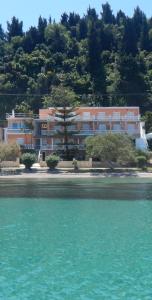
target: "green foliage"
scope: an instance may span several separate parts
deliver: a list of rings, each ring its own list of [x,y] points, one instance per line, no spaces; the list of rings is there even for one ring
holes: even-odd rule
[[[101,13],[98,15],[95,9],[89,7],[86,14],[82,17],[75,13],[63,13],[61,17],[61,22],[57,23],[39,16],[38,22],[38,26],[31,26],[25,33],[23,30],[23,22],[14,17],[7,24],[7,32],[5,32],[0,24],[0,118],[4,117],[6,112],[10,112],[13,108],[17,107],[23,109],[23,101],[27,104],[30,110],[37,113],[42,106],[44,101],[45,106],[50,105],[54,96],[54,89],[57,97],[57,86],[63,86],[62,91],[58,89],[57,106],[61,106],[63,97],[68,98],[68,102],[72,103],[74,98],[79,99],[81,105],[124,106],[140,106],[142,113],[146,111],[151,111],[152,107],[152,25],[151,18],[147,18],[145,14],[137,7],[134,12],[133,17],[128,18],[123,11],[119,11],[115,17],[113,13],[112,9],[108,3],[103,4]]]
[[[57,87],[53,87],[50,96],[45,96],[44,99],[44,106],[45,108],[52,107],[58,107],[58,106],[62,107],[66,107],[71,106],[69,107],[77,106],[78,104],[78,98],[77,96],[72,89],[65,87],[61,85]]]
[[[70,127],[73,123],[74,118],[76,115],[77,106],[79,105],[78,98],[74,91],[72,89],[65,87],[62,85],[53,88],[50,96],[48,96],[44,97],[44,107],[55,107],[56,109],[55,115],[56,125],[61,127],[62,128],[55,133],[55,137],[59,138],[63,140],[64,141],[60,143],[59,148],[62,146],[64,147],[63,151],[60,151],[60,154],[64,156],[67,159],[71,158],[70,157],[70,153],[69,149],[72,145],[73,147],[73,142],[71,142],[71,138],[77,133],[70,130]]]
[[[23,24],[22,20],[21,22],[15,17],[13,17],[11,21],[12,22],[7,22],[7,25],[8,33],[7,33],[9,41],[12,37],[18,36],[22,36],[23,34]]]
[[[110,7],[109,3],[106,3],[102,5],[102,17],[103,21],[105,24],[109,24],[114,23],[115,19],[113,14],[112,13],[111,7]]]
[[[144,114],[143,119],[145,121],[145,125],[146,133],[151,133],[152,131],[152,112],[150,111],[148,111]]]
[[[20,113],[32,113],[30,110],[30,105],[24,101],[22,102],[18,105],[16,105],[15,110],[15,112]]]
[[[106,85],[105,80],[106,82],[105,71],[102,62],[101,57],[100,40],[99,36],[99,32],[94,22],[90,22],[89,24],[88,43],[88,68],[91,76],[92,82],[92,90],[93,94],[98,94],[100,93],[105,94],[106,89]],[[97,104],[102,104],[101,101],[95,101],[100,103]]]
[[[47,165],[50,169],[55,169],[55,168],[57,165],[59,161],[59,156],[55,155],[50,155],[46,157],[46,161]]]
[[[140,168],[145,168],[147,164],[147,158],[144,156],[137,156],[136,158],[137,162],[137,166]]]
[[[97,159],[103,162],[113,163],[117,163],[121,165],[125,165],[134,163],[135,161],[135,150],[131,140],[127,135],[121,134],[115,134],[109,133],[102,136],[100,135],[95,136],[86,138],[86,143],[85,141],[86,147],[86,152],[88,157],[92,157],[93,159]]]
[[[14,143],[7,144],[1,143],[0,144],[0,161],[15,161],[16,159],[20,157],[20,149],[19,145],[18,145]]]
[[[36,162],[36,156],[33,154],[29,153],[26,153],[22,154],[21,158],[21,162],[24,164],[26,169],[30,169],[35,162]]]
[[[74,158],[72,164],[75,172],[76,171],[78,170],[78,161]]]
[[[59,24],[55,24],[50,24],[46,27],[45,32],[45,38],[47,42],[50,46],[52,51],[55,52],[62,52],[66,50],[67,49],[67,45],[69,37],[69,35],[67,31],[66,31],[64,26]]]

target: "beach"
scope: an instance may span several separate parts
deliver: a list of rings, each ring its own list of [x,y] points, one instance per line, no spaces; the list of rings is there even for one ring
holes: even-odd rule
[[[145,178],[152,178],[152,172],[106,172],[101,173],[97,171],[98,172],[84,172],[86,173],[78,172],[71,172],[65,171],[59,170],[61,171],[55,171],[51,172],[45,171],[25,171],[21,173],[17,174],[10,174],[6,175],[5,173],[1,175],[0,174],[0,179],[6,178],[11,179],[16,179],[14,178],[20,179],[18,178],[25,179],[34,179],[39,178],[37,179],[44,178],[48,179],[51,178],[68,178],[66,179],[75,178],[109,178],[113,177],[122,178],[128,177]]]

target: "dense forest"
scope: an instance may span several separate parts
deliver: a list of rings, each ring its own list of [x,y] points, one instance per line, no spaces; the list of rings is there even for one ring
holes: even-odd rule
[[[25,33],[23,29],[23,22],[14,17],[7,24],[7,31],[5,32],[0,24],[0,111],[1,119],[4,118],[6,112],[10,112],[12,108],[27,106],[32,111],[37,112],[39,108],[43,106],[45,95],[50,95],[53,88],[61,85],[71,89],[73,93],[75,93],[81,104],[89,105],[114,106],[140,106],[142,113],[152,109],[152,18],[147,18],[143,11],[138,7],[134,10],[133,16],[129,17],[121,10],[114,16],[110,5],[107,3],[102,5],[100,14],[98,14],[94,8],[89,8],[83,17],[73,12],[69,13],[63,13],[58,24],[50,18],[48,20],[40,16],[38,20],[38,25],[30,27]]]

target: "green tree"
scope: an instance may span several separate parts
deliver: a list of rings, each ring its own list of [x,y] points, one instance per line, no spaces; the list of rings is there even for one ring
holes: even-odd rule
[[[94,22],[90,22],[89,26],[88,41],[88,69],[90,73],[92,81],[92,90],[93,94],[97,100],[95,100],[96,104],[102,104],[103,98],[102,100],[101,94],[105,94],[106,92],[106,80],[104,67],[102,62],[101,58],[100,41],[98,31]],[[99,95],[99,99],[98,97]]]
[[[116,17],[116,22],[119,26],[124,25],[126,21],[126,17],[125,13],[121,10],[119,10]]]
[[[29,53],[33,51],[35,47],[39,40],[39,36],[38,29],[36,27],[32,26],[31,26],[29,30],[27,31],[23,41],[23,48],[25,52]]]
[[[66,30],[64,26],[60,24],[56,24],[50,24],[46,27],[45,32],[45,38],[48,44],[53,52],[63,52],[67,49],[67,45],[69,36],[69,34]]]
[[[48,96],[44,96],[43,101],[44,108],[53,107],[64,107],[62,106],[69,107],[75,107],[79,105],[79,99],[72,89],[68,88],[70,87],[65,87],[62,85],[56,87],[55,86],[53,87],[50,95]]]
[[[4,143],[0,143],[0,161],[14,161],[18,158],[20,157],[20,149],[19,145],[18,145],[15,143],[10,143],[8,144]]]
[[[11,21],[12,22],[7,22],[7,27],[8,33],[7,31],[8,40],[10,41],[12,37],[17,36],[22,36],[23,34],[23,24],[22,20],[21,22],[15,17],[13,17]]]
[[[50,96],[51,97],[44,97],[44,107],[48,107],[51,106],[55,107],[56,111],[55,115],[56,125],[56,126],[60,128],[58,129],[56,135],[55,133],[55,137],[58,137],[64,141],[58,145],[60,149],[61,145],[63,149],[60,154],[62,153],[66,159],[70,159],[70,149],[73,145],[73,141],[71,142],[72,139],[76,133],[75,131],[71,130],[71,126],[73,125],[74,119],[76,115],[77,106],[78,104],[78,100],[76,94],[70,89],[63,86],[58,86],[60,87],[54,87]]]
[[[147,95],[148,84],[144,79],[144,75],[141,70],[141,66],[140,61],[137,61],[137,59],[131,55],[125,56],[127,55],[120,55],[116,61],[116,66],[115,66],[119,76],[117,76],[116,80],[115,91],[118,95],[124,99],[124,104],[128,106],[142,106],[143,111],[146,107],[145,103],[148,102],[148,93]],[[143,99],[143,94],[144,96],[145,102],[143,102],[142,97]]]
[[[39,43],[44,43],[45,41],[45,37],[44,37],[46,26],[47,28],[47,20],[44,18],[43,18],[40,16],[38,20],[38,35]]]
[[[1,24],[0,25],[0,39],[3,40],[5,39],[5,34]]]
[[[133,21],[134,27],[136,34],[137,40],[139,40],[141,33],[143,21],[144,18],[145,20],[145,14],[143,12],[139,7],[140,6],[137,6],[134,11],[134,14],[132,19]]]
[[[150,47],[149,32],[149,30],[146,18],[146,16],[143,20],[141,28],[141,30],[139,42],[139,46],[141,50],[146,50],[148,51]]]
[[[54,170],[56,167],[58,163],[60,158],[58,157],[60,156],[54,155],[50,155],[46,157],[46,163],[48,167],[52,170]]]
[[[130,18],[126,18],[124,25],[123,32],[122,44],[122,48],[121,50],[127,54],[129,54],[136,55],[138,51],[137,44],[137,42],[135,30],[133,20]]]
[[[27,114],[25,113],[29,114],[28,113],[32,114],[32,111],[30,110],[30,106],[27,102],[23,101],[21,103],[16,105],[15,108],[15,112],[20,113],[24,113]]]
[[[74,13],[70,13],[69,15],[68,22],[69,28],[75,26],[79,23],[80,20],[80,16],[77,14],[73,12]]]
[[[102,5],[102,14],[101,12],[103,22],[105,23],[103,24],[113,24],[115,22],[115,18],[113,14],[110,6],[109,3],[106,3]]]
[[[68,28],[68,20],[69,18],[67,13],[63,13],[61,17],[61,24],[67,28]]]
[[[64,106],[60,108],[56,108],[55,118],[56,122],[56,126],[60,126],[59,127],[56,134],[54,135],[64,141],[58,144],[59,148],[58,150],[64,157],[64,158],[68,160],[71,159],[71,148],[74,148],[76,145],[73,140],[74,137],[77,132],[70,129],[74,123],[74,120],[76,116],[76,111],[77,109],[73,107],[68,107],[64,105]],[[63,149],[61,152],[60,147],[63,147]]]
[[[145,121],[145,127],[146,133],[151,133],[152,131],[152,112],[151,111],[148,111],[144,114],[143,119],[144,123]]]
[[[108,162],[111,167],[112,163],[117,163],[121,165],[129,164],[135,162],[135,150],[133,144],[131,140],[127,135],[121,134],[115,134],[109,133],[102,136],[98,135],[93,137],[90,137],[86,138],[86,143],[85,141],[86,147],[86,153],[88,157],[92,157],[93,159],[97,159],[101,161],[102,162]]]
[[[42,95],[49,94],[53,86],[63,83],[67,86],[71,87],[75,93],[80,94],[81,104],[85,101],[85,105],[139,105],[142,112],[152,109],[152,57],[151,53],[152,47],[152,18],[145,15],[138,6],[134,12],[133,17],[128,18],[123,11],[118,11],[115,18],[109,3],[103,4],[101,15],[98,15],[95,9],[90,7],[85,14],[81,17],[74,12],[62,15],[60,22],[52,22],[51,18],[47,21],[45,18],[39,17],[37,26],[33,26],[24,32],[22,22],[15,17],[8,23],[8,28],[5,32],[0,25],[0,114],[4,117],[5,113],[11,111],[15,106],[20,104],[23,100],[29,104],[31,109],[37,113],[42,106]],[[18,94],[24,94],[24,100],[23,96]]]
[[[36,158],[35,154],[27,153],[23,153],[25,154],[22,154],[21,158],[21,162],[24,164],[26,169],[29,170],[31,169],[32,165],[36,162]]]
[[[87,11],[87,18],[88,22],[92,21],[90,22],[95,22],[96,23],[98,19],[98,16],[95,9],[90,7],[89,8]]]
[[[86,39],[87,37],[88,28],[87,23],[85,18],[82,18],[79,22],[77,28],[77,32],[78,40]]]

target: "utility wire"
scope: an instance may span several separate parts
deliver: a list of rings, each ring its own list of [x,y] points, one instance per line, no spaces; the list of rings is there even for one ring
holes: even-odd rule
[[[111,95],[126,96],[130,96],[135,95],[133,96],[139,95],[143,95],[152,94],[152,91],[148,91],[141,93],[142,92],[138,93],[119,93],[115,92],[111,93],[107,92],[109,93],[92,94],[81,94],[83,95],[77,94],[77,96],[84,97],[88,97],[86,98],[93,97],[107,96]],[[31,97],[29,96],[33,97],[38,96],[40,97],[45,96],[50,96],[50,94],[33,94],[17,93],[0,93],[0,96],[16,96],[20,97],[18,96]]]

